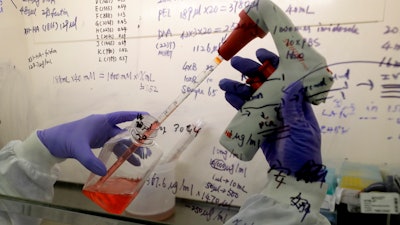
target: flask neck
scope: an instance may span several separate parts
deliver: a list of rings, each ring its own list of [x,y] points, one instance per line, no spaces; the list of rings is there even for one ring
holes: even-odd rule
[[[133,141],[141,145],[145,145],[149,146],[154,144],[154,140],[157,135],[158,129],[158,124],[157,120],[153,117],[149,115],[143,115],[143,116],[136,118],[128,129]]]

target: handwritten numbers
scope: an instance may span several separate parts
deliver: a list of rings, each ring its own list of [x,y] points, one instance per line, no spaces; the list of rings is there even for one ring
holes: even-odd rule
[[[387,51],[391,50],[396,51],[400,51],[400,43],[393,43],[390,41],[385,42],[384,44],[382,44],[381,48]]]
[[[383,33],[384,34],[398,34],[399,32],[399,28],[396,26],[394,26],[386,25],[385,29]]]

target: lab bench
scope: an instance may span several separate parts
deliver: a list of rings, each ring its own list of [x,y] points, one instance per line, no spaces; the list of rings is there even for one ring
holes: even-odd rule
[[[67,182],[56,182],[53,201],[49,203],[18,198],[2,195],[0,195],[0,200],[5,204],[11,207],[6,210],[16,213],[43,219],[42,225],[135,225],[146,224],[163,225],[167,224],[180,225],[185,225],[189,224],[194,225],[221,225],[239,211],[239,207],[219,205],[193,200],[178,198],[176,200],[175,212],[172,216],[163,221],[157,221],[138,218],[133,217],[127,214],[118,215],[107,213],[101,208],[82,194],[82,184],[71,183]],[[321,213],[328,218],[332,225],[336,225],[336,214],[322,210]],[[3,210],[0,205],[0,210]]]
[[[189,224],[194,225],[200,224],[215,225],[220,225],[238,212],[239,208],[234,206],[220,206],[203,202],[192,200],[177,198],[176,201],[175,213],[169,218],[164,221],[154,221],[136,218],[126,214],[118,215],[107,213],[102,209],[82,194],[82,185],[73,183],[63,182],[56,182],[55,187],[54,199],[51,203],[47,203],[0,195],[0,200],[4,203],[11,206],[12,212],[43,219],[42,225],[64,225],[68,224],[77,225],[125,225],[148,224],[164,224],[185,225]]]

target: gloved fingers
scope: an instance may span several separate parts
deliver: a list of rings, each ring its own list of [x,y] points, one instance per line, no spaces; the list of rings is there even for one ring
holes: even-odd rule
[[[244,99],[237,95],[232,93],[226,92],[225,94],[225,98],[227,102],[237,110],[240,110],[243,105],[244,105],[245,101]]]
[[[258,63],[251,59],[245,58],[239,56],[235,56],[231,59],[231,63],[232,67],[233,67],[244,75],[250,78],[253,77],[262,76],[262,73],[257,69],[262,65]]]
[[[151,156],[152,154],[152,152],[150,148],[146,147],[140,147],[133,153],[139,156],[140,158],[145,159]]]
[[[133,144],[130,140],[124,139],[114,145],[113,149],[113,153],[118,157],[121,157],[129,147]],[[136,166],[140,166],[141,164],[141,162],[139,158],[138,158],[133,154],[132,154],[128,157],[127,161],[133,165]],[[139,149],[135,150],[138,151]]]
[[[148,112],[140,111],[116,111],[118,112],[114,112],[107,114],[106,114],[108,121],[110,124],[115,125],[124,122],[131,121],[141,116],[141,115],[145,115],[149,113]]]
[[[108,129],[108,133],[109,135],[107,140],[104,141],[106,141],[110,138],[111,138],[123,132],[124,130],[120,128],[116,125],[114,125],[114,127],[113,125],[109,131]],[[105,143],[100,143],[103,144]],[[101,147],[100,145],[99,147]]]
[[[106,175],[107,171],[106,167],[103,162],[94,155],[91,148],[89,146],[85,146],[74,154],[74,158],[77,160],[90,171],[100,176],[102,176]],[[83,146],[79,147],[82,148],[82,147]]]
[[[273,53],[265,49],[259,49],[256,51],[256,55],[261,64],[252,60],[253,59],[244,58],[236,56],[231,59],[231,65],[236,69],[242,73],[242,76],[247,78],[246,83],[250,85],[253,91],[257,90],[257,89],[263,85],[263,84],[268,78],[275,70],[279,63],[279,57]]]
[[[247,85],[243,83],[234,80],[223,78],[225,79],[221,79],[219,83],[219,87],[226,92],[227,92],[241,96],[243,96],[243,98],[247,99],[252,95],[252,91],[250,87]]]
[[[143,115],[147,115],[148,113],[149,112],[139,111],[118,111],[112,113],[106,114],[108,122],[112,127],[108,132],[109,132],[109,138],[113,137],[113,136],[117,135],[122,132],[122,128],[121,130],[116,124],[118,124],[124,122],[131,121],[142,116]]]
[[[222,79],[219,84],[220,88],[225,91],[226,91],[225,95],[225,99],[236,109],[239,110],[245,102],[245,101],[249,99],[252,94],[252,90],[251,90],[250,86],[247,85],[240,82],[228,79]]]
[[[274,53],[266,49],[261,48],[256,51],[256,56],[258,60],[262,63],[266,62],[264,61],[269,61],[274,68],[277,68],[279,64],[279,57]]]

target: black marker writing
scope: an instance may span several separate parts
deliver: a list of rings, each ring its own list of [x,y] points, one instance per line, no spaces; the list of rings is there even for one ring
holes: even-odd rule
[[[311,204],[305,199],[301,197],[301,193],[300,193],[296,196],[290,197],[291,201],[291,206],[295,206],[298,210],[300,213],[304,213],[303,217],[302,217],[301,221],[302,223],[305,218],[310,212]]]

